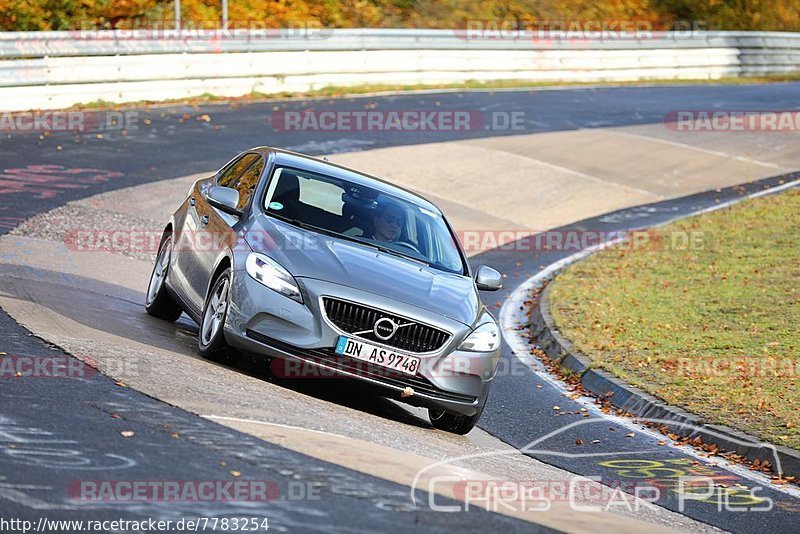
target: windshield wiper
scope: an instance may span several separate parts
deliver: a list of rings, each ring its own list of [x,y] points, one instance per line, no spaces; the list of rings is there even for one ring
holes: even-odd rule
[[[429,267],[430,263],[424,260],[403,253],[399,251],[376,244],[373,244],[374,247],[381,252],[384,253],[411,260]],[[367,243],[359,240],[359,242],[362,242],[366,244]]]
[[[334,231],[323,228],[306,222],[298,219],[291,218],[276,214],[270,213],[270,215],[280,220],[305,229],[315,231],[327,235],[335,237],[341,236],[342,235]]]
[[[380,252],[411,260],[429,267],[431,263],[413,256],[408,255],[402,252],[387,247],[377,242],[365,240],[354,236],[348,236],[344,234],[340,234],[336,233],[335,235],[344,239],[365,245],[375,249]]]
[[[350,236],[305,222],[298,219],[291,218],[271,213],[271,215],[281,220],[302,228],[324,234],[329,236],[338,238],[368,246],[377,250],[380,252],[411,260],[426,266],[431,266],[429,262],[403,253],[399,251],[392,249],[375,242],[362,239],[354,236]]]

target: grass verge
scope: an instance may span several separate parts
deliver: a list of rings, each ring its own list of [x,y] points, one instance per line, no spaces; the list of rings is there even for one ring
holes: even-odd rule
[[[379,93],[442,90],[534,89],[552,87],[672,85],[749,84],[761,84],[800,81],[800,72],[780,75],[753,77],[729,77],[717,79],[684,80],[668,79],[660,79],[623,82],[534,82],[523,80],[497,80],[489,82],[470,80],[461,83],[445,84],[418,84],[414,85],[392,84],[374,84],[354,86],[328,86],[315,90],[299,93],[286,92],[271,94],[255,92],[239,97],[225,97],[206,93],[196,97],[155,101],[145,101],[116,103],[100,100],[75,105],[68,109],[82,110],[87,109],[118,109],[150,106],[155,105],[195,105],[222,103],[243,103],[278,100],[310,98],[339,98]]]
[[[653,231],[649,243],[661,243],[656,247],[622,246],[599,253],[570,267],[555,280],[550,294],[553,317],[560,331],[600,367],[665,401],[704,417],[706,421],[741,429],[771,443],[800,449],[800,223],[800,190],[794,189],[778,195],[751,200],[726,209],[683,220]]]

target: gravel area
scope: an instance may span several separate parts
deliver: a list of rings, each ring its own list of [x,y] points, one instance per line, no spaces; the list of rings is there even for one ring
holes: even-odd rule
[[[69,203],[63,206],[42,214],[36,215],[10,231],[8,235],[15,235],[50,241],[65,242],[71,248],[83,250],[100,250],[119,254],[139,260],[154,262],[163,224],[150,219],[85,206],[74,203]]]

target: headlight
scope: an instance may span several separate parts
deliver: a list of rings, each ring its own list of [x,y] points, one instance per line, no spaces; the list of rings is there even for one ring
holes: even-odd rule
[[[251,253],[246,260],[246,269],[249,275],[256,280],[267,287],[298,302],[302,303],[303,301],[299,288],[295,279],[288,271],[279,264],[270,258],[262,254],[256,253]]]
[[[495,350],[500,344],[500,337],[497,325],[493,322],[489,322],[481,325],[474,330],[461,344],[459,348],[461,350],[479,352],[490,352]]]

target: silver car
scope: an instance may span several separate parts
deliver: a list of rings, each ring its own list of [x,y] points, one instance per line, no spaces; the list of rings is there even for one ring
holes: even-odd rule
[[[501,339],[497,324],[480,299],[479,291],[492,291],[501,288],[501,274],[483,265],[473,273],[450,225],[436,206],[416,194],[384,181],[313,157],[261,146],[238,155],[213,176],[196,182],[165,228],[147,292],[146,309],[150,315],[173,322],[185,311],[199,326],[199,353],[214,361],[230,363],[243,351],[272,359],[272,371],[287,377],[349,377],[378,387],[385,396],[427,408],[433,427],[463,435],[473,428],[482,413],[499,359]]]

